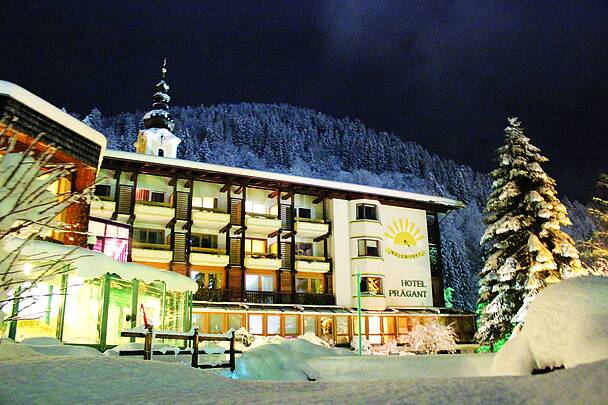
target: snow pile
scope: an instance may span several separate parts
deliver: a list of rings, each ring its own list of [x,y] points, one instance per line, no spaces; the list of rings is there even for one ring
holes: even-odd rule
[[[243,353],[236,363],[235,376],[241,379],[257,380],[298,381],[316,380],[320,377],[318,371],[308,365],[308,360],[315,357],[326,356],[353,355],[349,352],[339,349],[333,349],[311,343],[307,338],[285,339],[278,336],[267,339],[255,339],[250,350]]]
[[[106,350],[103,354],[107,356],[119,356],[120,351],[129,351],[144,350],[144,343],[131,342],[118,345],[111,349]],[[180,348],[176,346],[169,345],[163,344],[152,344],[152,352],[156,351],[165,354],[169,352],[173,353],[176,355],[180,353]]]
[[[34,337],[26,338],[21,341],[21,346],[27,347],[38,353],[49,356],[73,356],[96,357],[102,355],[99,351],[93,348],[85,346],[65,345],[57,339],[52,337],[46,337],[43,336],[39,337]]]
[[[540,293],[531,305],[520,334],[506,343],[495,358],[492,372],[496,375],[529,375],[533,370],[564,366],[568,368],[608,358],[608,277],[587,276],[568,280],[549,286]]]
[[[40,356],[40,354],[28,347],[14,342],[12,339],[6,338],[1,340],[0,341],[0,361],[13,360],[23,357],[31,357]]]

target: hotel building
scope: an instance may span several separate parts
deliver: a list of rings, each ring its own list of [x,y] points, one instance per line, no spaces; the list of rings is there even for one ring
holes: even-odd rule
[[[379,344],[408,332],[418,324],[435,320],[453,325],[460,343],[472,343],[475,330],[474,314],[444,307],[440,221],[448,212],[463,207],[462,203],[451,199],[386,189],[176,159],[180,139],[172,133],[173,120],[168,110],[169,96],[164,78],[157,86],[152,110],[144,116],[144,129],[133,135],[135,152],[106,150],[103,154],[88,215],[89,248],[106,254],[120,261],[135,262],[191,278],[197,285],[197,292],[186,294],[192,317],[186,321],[205,333],[222,333],[231,328],[245,328],[255,335],[297,336],[309,331],[340,344],[347,344],[358,334],[357,309],[359,290],[363,319],[362,333],[373,343]]]

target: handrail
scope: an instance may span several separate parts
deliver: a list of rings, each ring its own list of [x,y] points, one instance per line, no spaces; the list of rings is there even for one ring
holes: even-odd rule
[[[228,364],[223,363],[218,365],[204,368],[214,368],[212,367],[222,368],[229,367],[232,372],[235,370],[235,331],[231,330],[230,336],[222,335],[199,334],[198,329],[194,329],[192,334],[164,332],[162,331],[154,332],[151,325],[144,332],[129,330],[121,331],[121,337],[125,337],[144,338],[144,347],[143,360],[151,360],[152,356],[152,342],[154,338],[163,339],[172,339],[188,341],[193,341],[192,359],[191,366],[197,368],[202,368],[198,364],[198,357],[199,353],[198,346],[199,342],[204,341],[230,341],[229,355],[230,355]]]

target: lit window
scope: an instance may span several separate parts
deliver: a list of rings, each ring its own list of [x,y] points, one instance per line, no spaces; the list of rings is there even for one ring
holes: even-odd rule
[[[266,253],[267,240],[257,239],[252,239],[248,238],[246,239],[245,240],[245,252],[248,253],[257,253],[262,254]]]
[[[249,332],[252,334],[258,335],[262,335],[263,333],[263,316],[261,315],[254,315],[250,314],[249,317]]]
[[[317,276],[313,277],[296,277],[296,293],[323,294],[323,282],[322,277]]]
[[[284,320],[285,335],[297,335],[298,333],[298,317],[295,315],[285,315]]]
[[[378,220],[377,211],[377,206],[372,204],[356,204],[356,220]]]
[[[266,204],[262,203],[258,203],[250,201],[246,201],[245,204],[245,209],[247,213],[261,214],[265,214],[267,213],[267,209]]]
[[[361,294],[371,296],[380,295],[384,294],[383,293],[382,277],[374,277],[362,276],[360,286],[361,290]]]
[[[380,255],[379,241],[370,239],[358,239],[358,256],[370,256],[379,257]]]
[[[274,315],[268,315],[267,318],[267,334],[270,335],[276,335],[280,334],[280,316]]]
[[[272,275],[248,274],[246,274],[245,279],[245,286],[247,291],[274,291],[274,276]]]

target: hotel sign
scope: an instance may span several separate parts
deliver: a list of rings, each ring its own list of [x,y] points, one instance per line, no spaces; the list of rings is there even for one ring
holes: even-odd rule
[[[429,251],[426,222],[426,212],[422,210],[410,209],[388,206],[384,206],[382,212],[384,228],[384,249],[385,291],[388,306],[432,306],[432,294]]]

